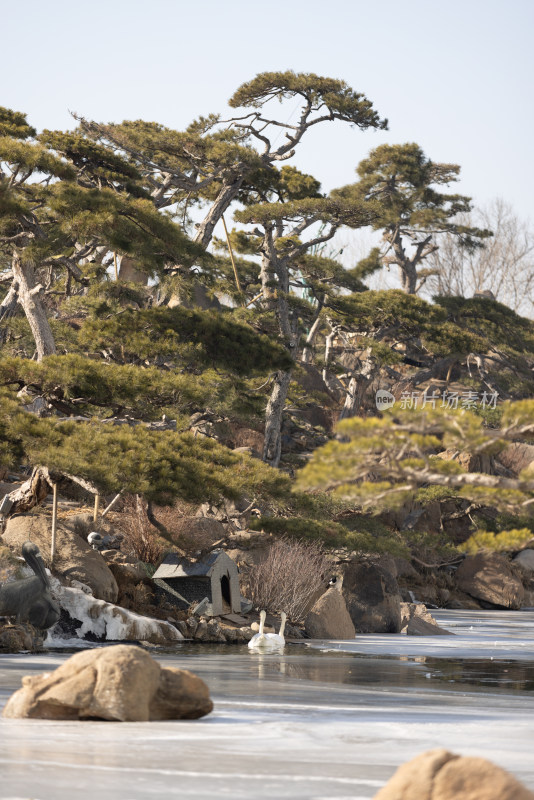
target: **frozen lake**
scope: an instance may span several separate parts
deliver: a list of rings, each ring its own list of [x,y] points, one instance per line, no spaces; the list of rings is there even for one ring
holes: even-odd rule
[[[63,722],[0,720],[0,797],[45,800],[71,800],[75,797],[121,800],[179,797],[212,800],[224,796],[240,800],[260,798],[298,798],[304,800],[372,798],[400,764],[422,751],[441,746],[462,754],[484,756],[509,770],[534,790],[534,612],[504,612],[436,611],[440,623],[458,635],[451,637],[360,636],[349,642],[318,642],[286,646],[284,655],[257,655],[243,647],[179,644],[172,653],[153,653],[163,664],[192,669],[208,683],[216,706],[213,713],[201,721],[153,723]],[[17,687],[23,674],[52,670],[70,655],[56,652],[39,655],[0,655],[0,707]]]

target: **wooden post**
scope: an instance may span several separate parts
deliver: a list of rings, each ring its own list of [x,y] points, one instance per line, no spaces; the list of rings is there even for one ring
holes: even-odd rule
[[[234,272],[236,284],[237,289],[241,294],[242,290],[240,283],[235,262],[232,248],[224,216],[222,216],[222,220],[225,232],[226,239],[230,254],[232,264]]]
[[[57,485],[55,482],[53,485],[53,498],[52,521],[51,546],[50,561],[50,565],[52,569],[55,556],[56,548],[56,535],[57,513]]]
[[[122,491],[116,495],[110,503],[104,510],[101,515],[103,519],[107,514],[115,505],[119,499],[122,495]]]
[[[100,495],[96,493],[94,503],[93,522],[97,522],[98,515],[100,502]]]

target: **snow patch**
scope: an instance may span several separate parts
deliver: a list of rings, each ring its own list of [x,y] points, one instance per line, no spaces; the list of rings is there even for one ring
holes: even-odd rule
[[[88,587],[78,584],[80,588],[62,586],[58,579],[51,577],[51,592],[54,598],[73,620],[78,620],[81,624],[76,631],[76,638],[84,640],[88,634],[103,641],[113,641],[132,640],[145,641],[156,644],[166,644],[183,639],[182,635],[171,623],[142,616],[116,605],[95,598],[87,591]],[[46,646],[56,646],[59,640],[65,647],[67,641],[72,641],[72,637],[65,638],[61,633],[61,622],[49,630],[45,642]]]

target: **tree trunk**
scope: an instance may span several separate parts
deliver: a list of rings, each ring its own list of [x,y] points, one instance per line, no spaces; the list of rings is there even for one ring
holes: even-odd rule
[[[15,284],[13,283],[10,288],[4,299],[0,304],[0,322],[12,316],[16,309],[18,301],[18,296]],[[0,344],[4,344],[6,337],[6,333],[5,329],[0,329]]]
[[[224,213],[237,195],[243,181],[243,176],[233,183],[222,188],[217,198],[211,207],[207,215],[199,225],[196,233],[193,239],[196,243],[200,244],[206,249],[211,241],[214,229]]]
[[[23,309],[31,329],[37,351],[37,360],[41,361],[44,356],[56,353],[54,338],[45,311],[41,302],[40,295],[43,289],[42,284],[36,284],[35,276],[32,267],[28,264],[22,263],[17,253],[14,253],[12,264],[14,278],[17,288],[19,302]]]
[[[301,358],[302,363],[310,364],[313,359],[313,348],[319,329],[321,321],[320,313],[322,309],[322,304],[320,304],[317,315],[308,333]]]
[[[371,382],[375,368],[370,349],[368,349],[365,353],[361,369],[357,375],[353,375],[350,380],[343,408],[340,415],[340,419],[343,419],[355,416],[360,409],[365,392]]]
[[[400,265],[402,289],[408,294],[415,294],[417,286],[417,272],[415,267],[409,262],[404,263],[406,264]]]
[[[291,377],[291,371],[278,371],[275,376],[274,381],[274,385],[267,406],[265,414],[266,418],[265,431],[265,437],[263,455],[263,460],[271,466],[278,467],[281,455],[282,437],[282,422],[284,409]]]

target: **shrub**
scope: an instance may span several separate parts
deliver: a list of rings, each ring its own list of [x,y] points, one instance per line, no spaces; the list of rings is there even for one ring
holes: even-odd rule
[[[273,543],[263,561],[249,568],[246,575],[250,596],[255,606],[276,613],[284,611],[293,622],[301,621],[313,596],[326,584],[326,579],[331,569],[331,563],[326,557],[318,544],[280,537]]]
[[[468,554],[475,554],[480,550],[485,549],[499,552],[519,550],[533,539],[532,531],[526,528],[495,533],[484,531],[478,531],[471,536],[468,540],[458,547],[459,550]]]
[[[144,505],[139,497],[125,497],[123,503],[123,508],[118,527],[124,536],[120,549],[124,552],[147,564],[156,565],[162,558],[165,548],[162,543],[161,539],[148,519]]]

